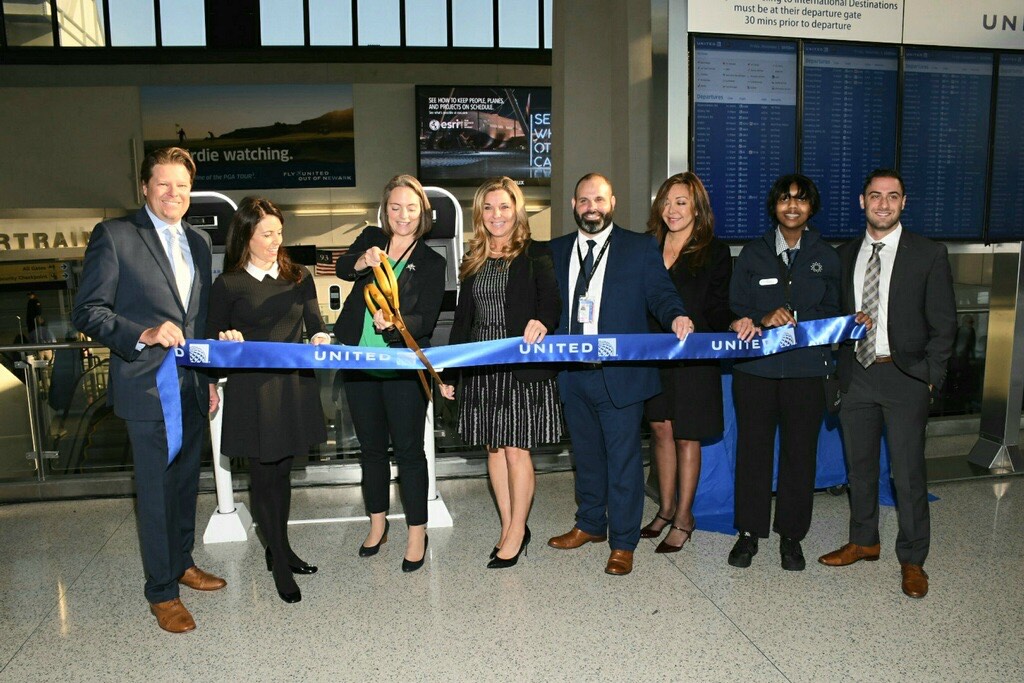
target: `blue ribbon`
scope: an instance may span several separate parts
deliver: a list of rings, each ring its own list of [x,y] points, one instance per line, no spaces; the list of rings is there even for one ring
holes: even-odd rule
[[[856,323],[853,316],[805,321],[794,327],[784,327],[767,330],[749,342],[741,342],[734,333],[694,333],[680,341],[672,334],[551,335],[538,344],[525,344],[520,337],[423,349],[425,354],[435,368],[449,368],[528,363],[574,363],[647,362],[692,359],[715,359],[760,357],[798,348],[833,344],[864,337],[867,328]],[[169,464],[181,448],[181,414],[177,367],[232,369],[317,369],[412,370],[423,369],[423,365],[411,350],[405,349],[261,342],[231,342],[211,340],[188,340],[168,354],[157,374],[157,383],[163,406],[168,443]]]

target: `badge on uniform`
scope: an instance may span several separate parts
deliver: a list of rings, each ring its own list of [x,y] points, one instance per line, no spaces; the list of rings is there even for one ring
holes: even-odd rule
[[[583,296],[581,296],[579,300],[578,311],[578,323],[585,324],[593,323],[595,318],[595,303],[593,299]]]

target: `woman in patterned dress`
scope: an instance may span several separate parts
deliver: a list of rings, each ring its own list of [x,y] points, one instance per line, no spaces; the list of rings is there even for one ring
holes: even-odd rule
[[[522,192],[511,178],[503,177],[487,181],[476,191],[473,204],[473,235],[460,269],[462,285],[450,339],[452,344],[522,336],[525,343],[538,343],[558,324],[561,303],[548,246],[532,241]],[[530,449],[540,443],[556,442],[561,438],[562,418],[555,380],[556,370],[535,365],[470,367],[461,372],[459,430],[466,444],[485,444],[488,451],[488,470],[501,522],[500,540],[491,553],[488,568],[504,568],[514,566],[532,538],[527,523],[535,485]],[[441,391],[449,400],[455,397],[455,387],[446,384]]]

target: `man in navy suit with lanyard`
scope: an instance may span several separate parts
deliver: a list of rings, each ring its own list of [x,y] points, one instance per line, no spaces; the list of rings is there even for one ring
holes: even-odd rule
[[[549,540],[550,547],[572,550],[590,542],[610,541],[611,550],[605,572],[620,576],[631,572],[642,521],[644,486],[640,433],[644,401],[661,391],[657,368],[629,363],[617,364],[610,360],[597,365],[571,364],[558,375],[559,390],[572,443],[576,469],[575,491],[578,502],[575,526],[567,533]],[[577,182],[572,205],[578,232],[551,241],[557,283],[564,303],[558,334],[600,335],[648,332],[647,311],[682,340],[693,328],[653,238],[612,225],[615,200],[608,178],[591,172]],[[614,349],[608,349],[608,358],[614,358]]]
[[[894,169],[877,169],[867,176],[859,199],[867,221],[865,235],[838,248],[842,269],[842,304],[845,312],[863,311],[875,321],[864,340],[841,347],[838,371],[842,391],[841,418],[849,481],[850,510],[849,543],[818,559],[827,566],[846,566],[861,560],[874,561],[880,556],[878,490],[880,446],[884,426],[896,492],[898,524],[896,554],[901,566],[901,589],[910,598],[923,598],[928,592],[928,574],[922,569],[930,547],[930,526],[924,445],[931,393],[942,385],[956,334],[956,308],[951,271],[945,246],[904,229],[899,220],[907,201],[902,178]]]
[[[181,396],[182,448],[175,461],[168,463],[167,431],[156,385],[156,373],[170,348],[183,345],[186,338],[203,338],[212,273],[210,237],[203,231],[193,229],[182,219],[188,208],[196,167],[188,150],[172,147],[149,152],[142,163],[140,178],[146,204],[132,216],[105,221],[94,227],[87,249],[72,318],[77,329],[111,348],[108,402],[125,422],[132,447],[140,547],[145,575],[145,595],[161,629],[179,634],[196,628],[194,620],[179,598],[179,583],[196,590],[210,591],[224,587],[227,582],[196,567],[192,557],[200,458],[205,432],[209,427],[207,412],[214,412],[219,402],[214,382],[192,369],[179,368],[178,377]]]

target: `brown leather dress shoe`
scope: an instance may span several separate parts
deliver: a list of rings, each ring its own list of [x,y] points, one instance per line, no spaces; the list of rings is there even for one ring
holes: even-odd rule
[[[916,598],[922,598],[926,596],[928,591],[928,576],[921,565],[906,563],[901,563],[902,581],[902,590],[907,597]]]
[[[880,551],[880,544],[876,544],[871,546],[864,546],[851,543],[848,543],[837,550],[826,554],[820,557],[818,561],[822,564],[835,567],[846,566],[861,560],[870,561],[875,561],[879,559]]]
[[[565,534],[548,539],[548,546],[559,549],[576,549],[587,543],[598,543],[606,541],[606,536],[600,535],[593,535],[583,531],[574,526],[572,530]]]
[[[631,573],[633,566],[633,551],[621,550],[612,550],[605,569],[606,574],[617,575],[625,575]]]
[[[171,633],[185,633],[195,629],[196,625],[192,616],[182,603],[178,597],[171,600],[151,604],[150,609],[157,619],[159,627]]]
[[[221,578],[206,572],[194,565],[188,569],[184,573],[179,579],[179,583],[195,590],[206,591],[214,591],[225,587],[227,584],[225,580]]]

